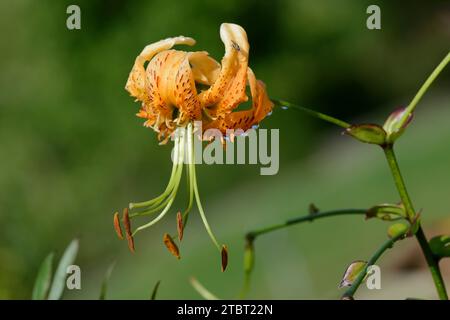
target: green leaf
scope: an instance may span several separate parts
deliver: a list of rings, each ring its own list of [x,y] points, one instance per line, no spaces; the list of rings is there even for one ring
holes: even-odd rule
[[[351,127],[347,128],[345,132],[360,141],[367,143],[373,144],[382,145],[386,143],[386,133],[383,128],[375,124],[362,124],[360,125],[352,125]]]
[[[50,253],[44,260],[41,265],[36,278],[32,293],[32,300],[45,300],[51,283],[52,272],[52,268],[54,253]]]
[[[108,268],[105,274],[101,287],[100,293],[99,300],[105,300],[108,286],[109,280],[111,276],[113,270],[115,266],[115,262],[113,262]]]
[[[153,289],[151,297],[151,300],[156,300],[156,296],[160,285],[160,282],[162,281],[158,280]]]
[[[74,239],[69,245],[66,249],[60,261],[53,279],[53,281],[48,297],[49,300],[59,300],[61,297],[63,292],[66,285],[67,269],[69,266],[73,264],[76,258],[79,246],[79,243],[77,239]]]
[[[403,204],[381,204],[373,207],[368,210],[366,214],[366,219],[377,218],[386,221],[393,221],[408,217],[407,215]]]
[[[410,227],[405,224],[401,223],[397,223],[392,225],[388,228],[388,235],[391,239],[400,236],[401,234],[405,234],[406,236],[406,232],[410,229],[408,228]]]
[[[353,261],[347,268],[341,281],[339,285],[339,288],[348,287],[350,287],[357,278],[359,274],[363,271],[367,264],[367,262],[365,261]]]
[[[434,254],[440,258],[449,257],[450,257],[450,236],[446,235],[441,235],[439,236],[433,237],[429,242],[431,249],[433,253]]]
[[[412,120],[414,114],[409,114],[406,122],[402,126],[401,121],[407,108],[400,108],[391,113],[391,114],[386,121],[383,126],[383,128],[387,134],[387,139],[389,143],[393,143],[395,140],[401,136]]]
[[[217,296],[216,296],[207,289],[196,279],[192,277],[190,280],[191,284],[193,287],[204,299],[209,300],[219,300]]]

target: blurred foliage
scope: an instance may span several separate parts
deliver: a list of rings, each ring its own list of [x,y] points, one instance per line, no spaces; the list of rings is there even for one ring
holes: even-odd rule
[[[138,255],[131,256],[122,242],[115,241],[111,214],[133,200],[145,199],[160,192],[170,173],[169,146],[160,147],[153,132],[141,126],[142,121],[134,116],[138,107],[123,88],[135,57],[145,45],[160,39],[181,34],[197,39],[194,49],[206,50],[218,60],[223,54],[223,46],[218,35],[220,22],[237,22],[247,30],[251,47],[250,64],[257,76],[267,84],[270,95],[323,111],[350,120],[378,112],[385,115],[399,105],[408,103],[421,83],[450,48],[450,9],[448,1],[375,1],[382,9],[382,31],[371,31],[366,28],[366,7],[374,1],[283,0],[277,1],[238,0],[216,1],[197,0],[187,1],[49,1],[18,0],[0,2],[2,40],[0,53],[0,298],[26,298],[31,296],[32,286],[41,262],[49,251],[61,251],[75,235],[81,242],[79,261],[83,271],[83,288],[93,287],[93,291],[72,292],[71,298],[96,298],[104,271],[112,259],[118,258],[110,295],[119,298],[147,298],[155,281],[161,279],[165,284],[165,298],[197,298],[187,281],[189,274],[204,275],[203,284],[211,283],[223,297],[236,291],[242,274],[239,252],[245,231],[300,212],[299,208],[320,198],[320,206],[368,205],[396,198],[387,173],[370,167],[382,168],[382,157],[374,155],[361,165],[358,154],[335,156],[345,151],[324,140],[329,126],[296,113],[276,112],[263,123],[264,127],[281,128],[280,155],[280,175],[261,178],[258,166],[202,166],[199,170],[199,184],[212,224],[231,246],[230,270],[221,276],[217,260],[217,270],[209,270],[216,253],[202,232],[195,233],[197,220],[186,230],[183,260],[177,264],[165,251],[161,243],[162,233],[176,224],[159,226],[137,241]],[[297,236],[298,229],[292,230],[265,243],[266,249],[258,254],[258,297],[326,297],[335,272],[341,274],[345,259],[353,257],[351,253],[376,247],[377,238],[365,241],[344,240],[345,247],[337,250],[330,234],[315,246],[307,246],[309,232]],[[429,201],[435,198],[435,189],[422,183],[429,177],[421,171],[428,161],[439,161],[429,174],[437,178],[448,177],[448,130],[437,148],[429,145],[435,123],[429,122],[423,131],[428,154],[412,149],[400,159],[410,162],[406,172],[415,195]],[[82,14],[82,30],[72,32],[65,27],[68,4],[79,4]],[[286,261],[275,269],[297,279],[293,283],[285,277],[275,284],[270,259]],[[323,142],[328,146],[313,166],[304,163],[314,153]],[[449,87],[450,77],[446,71],[431,91]],[[365,178],[347,174],[354,163],[360,165]],[[324,232],[336,232],[334,221],[322,224]],[[349,219],[344,226],[352,231],[362,226]],[[437,214],[450,205],[442,202],[433,206]],[[283,243],[287,255],[276,255],[276,248]],[[329,276],[317,277],[323,270],[333,270]],[[432,109],[425,99],[419,109]],[[277,286],[288,287],[299,291],[280,291]],[[357,236],[368,237],[375,234],[358,232]],[[439,166],[446,174],[434,172]],[[314,232],[322,232],[318,222]],[[357,149],[365,154],[365,145]],[[365,182],[365,188],[356,187]]]

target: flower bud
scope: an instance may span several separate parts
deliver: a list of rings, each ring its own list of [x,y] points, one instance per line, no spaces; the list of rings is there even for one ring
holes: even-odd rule
[[[413,114],[410,113],[404,123],[401,122],[407,109],[403,107],[396,110],[392,113],[390,115],[384,124],[383,127],[387,135],[387,139],[388,143],[393,143],[396,139],[400,137],[404,131],[409,125],[413,118]]]

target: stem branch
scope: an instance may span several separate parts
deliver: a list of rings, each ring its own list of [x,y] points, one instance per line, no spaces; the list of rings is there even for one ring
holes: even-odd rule
[[[343,209],[339,210],[336,210],[323,212],[312,214],[307,215],[300,217],[288,220],[282,223],[273,225],[252,231],[247,233],[247,238],[254,240],[257,236],[277,230],[296,224],[306,222],[308,221],[311,222],[317,219],[334,216],[343,215],[365,214],[369,209]]]
[[[413,113],[416,106],[428,89],[433,82],[445,67],[450,61],[450,51],[446,56],[434,70],[423,84],[413,99],[408,106],[398,125],[399,128],[402,128],[408,120],[409,115]]]
[[[375,264],[376,262],[381,256],[384,252],[393,246],[395,242],[401,239],[405,236],[405,233],[400,233],[400,234],[386,241],[373,255],[369,260],[363,270],[360,272],[358,276],[352,284],[350,288],[344,293],[341,299],[352,299],[356,291],[364,279],[370,266]]]
[[[240,299],[244,299],[250,288],[250,284],[251,276],[253,270],[254,250],[254,240],[259,236],[268,233],[293,225],[305,222],[311,222],[318,219],[334,216],[345,215],[354,215],[358,214],[363,215],[369,210],[367,209],[342,209],[311,214],[296,218],[291,219],[279,224],[272,225],[267,227],[248,232],[246,236],[247,243],[246,244],[246,251],[247,259],[248,260],[244,259],[244,282],[239,297]],[[249,258],[252,261],[248,261]]]
[[[296,105],[286,101],[281,100],[271,99],[272,102],[276,105],[282,107],[286,107],[296,109],[304,112],[310,115],[319,119],[323,120],[341,127],[345,129],[349,128],[351,125],[348,123],[339,119],[333,117],[313,110],[308,108]]]
[[[403,179],[392,145],[388,145],[383,149],[391,171],[397,189],[400,195],[400,197],[405,208],[408,219],[412,222],[415,216],[415,211],[413,207],[411,199],[406,188],[406,185]]]

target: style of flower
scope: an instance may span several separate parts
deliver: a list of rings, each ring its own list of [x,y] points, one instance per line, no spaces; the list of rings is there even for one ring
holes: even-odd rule
[[[253,72],[248,66],[249,46],[245,30],[240,25],[225,23],[220,26],[220,36],[225,46],[225,54],[220,64],[208,55],[206,51],[190,52],[171,49],[176,45],[195,45],[195,39],[182,36],[166,39],[146,46],[136,59],[125,87],[132,97],[141,102],[141,106],[137,116],[145,119],[144,126],[150,127],[158,133],[158,138],[164,145],[171,137],[174,142],[173,168],[169,182],[164,192],[157,197],[148,201],[129,204],[129,209],[124,209],[122,220],[124,225],[130,250],[134,251],[134,236],[139,232],[157,223],[169,212],[176,196],[182,175],[184,162],[187,164],[187,174],[189,185],[189,199],[187,207],[182,214],[178,211],[177,218],[178,241],[181,241],[186,224],[195,199],[201,218],[212,241],[221,253],[223,272],[228,262],[227,247],[218,243],[207,221],[200,199],[195,173],[194,122],[201,121],[202,130],[217,129],[225,136],[229,130],[240,129],[244,132],[261,121],[271,112],[273,105],[266,92],[264,83],[256,78]],[[158,214],[154,219],[132,231],[130,222],[133,218]],[[179,249],[173,237],[165,233],[163,240],[170,252],[179,258]],[[234,111],[240,104],[248,100],[246,92],[248,84],[252,100],[251,108],[247,110]],[[119,214],[115,213],[114,224],[119,238],[123,238]]]

